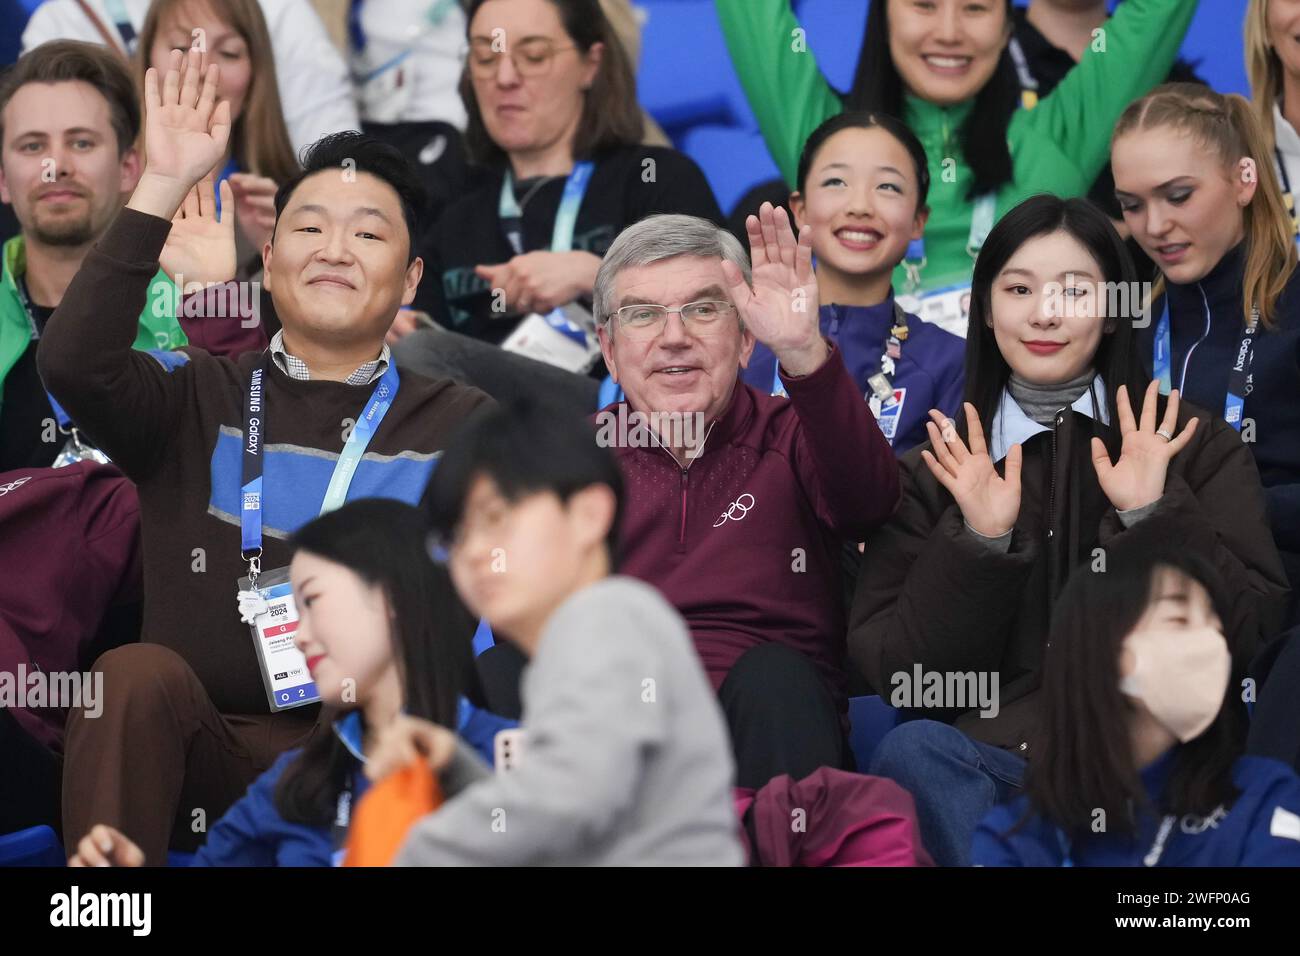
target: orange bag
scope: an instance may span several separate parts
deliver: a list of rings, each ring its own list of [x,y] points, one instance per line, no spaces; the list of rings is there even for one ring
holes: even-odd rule
[[[369,788],[352,812],[343,865],[350,867],[382,867],[391,865],[411,826],[424,816],[436,810],[442,804],[442,795],[436,776],[423,760],[417,760]]]

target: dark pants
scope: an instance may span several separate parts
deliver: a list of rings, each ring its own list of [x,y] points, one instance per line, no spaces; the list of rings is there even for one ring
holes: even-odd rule
[[[717,693],[728,724],[737,771],[736,786],[757,789],[775,777],[786,773],[797,782],[823,766],[842,769],[854,769],[836,700],[812,661],[797,651],[779,643],[766,643],[747,650],[731,668]]]
[[[32,737],[9,712],[0,708],[0,835],[44,824],[59,830],[61,825],[59,817],[61,764],[59,756]]]
[[[63,783],[63,836],[69,853],[94,824],[104,823],[120,830],[142,848],[149,865],[164,865],[168,848],[192,851],[204,841],[207,831],[281,752],[303,744],[313,731],[318,708],[263,715],[227,715],[219,713],[189,665],[176,653],[157,644],[135,644],[116,649],[101,656],[92,669],[103,672],[102,712],[97,718],[73,709],[67,723]]]
[[[981,820],[996,804],[1006,801],[1021,787],[1026,761],[1012,753],[974,740],[950,725],[931,720],[912,720],[899,725],[884,736],[872,756],[870,774],[890,778],[913,794],[923,842],[939,866],[970,866],[972,837]]]

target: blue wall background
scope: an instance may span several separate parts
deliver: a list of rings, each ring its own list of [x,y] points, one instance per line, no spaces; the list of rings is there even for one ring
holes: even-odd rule
[[[703,167],[725,211],[750,187],[776,175],[729,60],[711,0],[633,0],[647,13],[639,78],[641,100],[679,146]],[[1219,91],[1248,93],[1242,54],[1241,27],[1248,0],[1202,0],[1182,50],[1184,58],[1198,64],[1198,73]],[[794,5],[816,59],[832,83],[842,90],[850,85],[869,5],[868,0],[794,0]],[[0,0],[0,63],[9,64],[17,57],[22,27],[38,0]]]

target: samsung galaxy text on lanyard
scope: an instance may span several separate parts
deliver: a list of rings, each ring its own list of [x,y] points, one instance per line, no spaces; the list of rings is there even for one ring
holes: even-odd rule
[[[1241,431],[1245,399],[1254,388],[1250,370],[1253,357],[1253,348],[1259,321],[1259,310],[1253,307],[1250,318],[1244,324],[1238,347],[1232,355],[1223,415],[1224,420],[1236,430]],[[1169,394],[1173,386],[1171,373],[1172,353],[1168,296],[1166,296],[1155,331],[1153,353],[1153,370],[1160,383],[1159,388],[1162,394]],[[1186,362],[1178,384],[1180,395],[1184,392],[1186,368]]]
[[[261,569],[264,445],[267,417],[264,392],[267,363],[253,369],[246,394],[242,457],[242,479],[240,513],[242,557],[249,563],[250,587],[254,589]],[[320,510],[321,514],[337,509],[344,503],[351,481],[369,443],[392,403],[400,385],[396,364],[390,364],[373,391],[340,454],[327,487]]]

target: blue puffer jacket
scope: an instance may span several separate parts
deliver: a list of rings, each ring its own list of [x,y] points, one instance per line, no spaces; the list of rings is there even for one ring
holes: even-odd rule
[[[976,831],[972,851],[974,865],[991,866],[1189,867],[1300,866],[1300,778],[1285,764],[1268,758],[1240,757],[1233,767],[1233,782],[1241,792],[1230,809],[1220,806],[1207,817],[1160,817],[1150,812],[1140,816],[1136,837],[1101,832],[1071,843],[1062,831],[1036,815],[1015,833],[1009,833],[1026,811],[1027,799],[1022,796],[989,812]],[[1142,772],[1142,781],[1154,803],[1164,790],[1177,747]]]
[[[191,864],[197,866],[273,866],[324,867],[336,862],[331,826],[313,826],[285,821],[275,808],[274,794],[281,775],[301,751],[296,749],[285,752],[214,825]],[[518,726],[518,722],[505,719],[475,707],[461,698],[457,732],[490,765],[493,761],[493,742],[497,732]],[[360,733],[359,713],[355,711],[336,722],[335,730],[354,754],[359,753]],[[354,804],[363,795],[368,784],[359,759],[351,772],[356,785],[351,798]]]
[[[877,417],[883,433],[898,455],[927,440],[925,426],[930,408],[936,408],[953,417],[960,409],[964,381],[965,340],[913,315],[907,314],[908,337],[902,344],[894,375],[890,376],[899,404],[881,410]],[[882,304],[868,307],[823,305],[818,313],[822,334],[837,345],[856,385],[866,400],[872,394],[868,379],[880,371],[889,331],[896,321],[893,291]],[[770,349],[759,343],[741,377],[747,384],[770,393],[774,391],[776,359]]]

